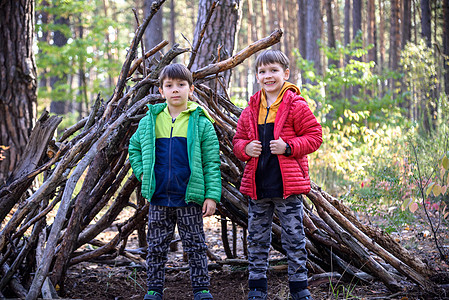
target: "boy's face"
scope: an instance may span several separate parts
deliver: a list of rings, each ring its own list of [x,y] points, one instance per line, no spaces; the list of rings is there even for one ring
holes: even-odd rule
[[[166,100],[168,105],[172,107],[179,107],[186,106],[187,100],[188,102],[188,97],[193,95],[194,85],[190,86],[187,80],[167,78],[163,82],[162,87],[159,88],[160,93]]]
[[[259,65],[256,76],[257,80],[261,87],[265,90],[267,94],[272,95],[277,95],[281,90],[284,83],[289,77],[289,69],[284,70],[281,64],[277,63],[272,63],[265,65]]]

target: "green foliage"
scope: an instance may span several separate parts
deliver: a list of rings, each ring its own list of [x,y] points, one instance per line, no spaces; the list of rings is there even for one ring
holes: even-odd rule
[[[46,25],[39,19],[36,25],[36,30],[38,38],[56,31],[62,32],[67,39],[67,43],[60,47],[41,39],[37,43],[37,62],[39,79],[58,78],[57,82],[50,89],[49,84],[39,87],[38,96],[40,101],[47,99],[54,101],[88,101],[85,96],[95,95],[99,92],[106,96],[112,92],[114,84],[113,79],[120,72],[121,60],[126,54],[123,50],[130,41],[129,22],[126,18],[131,16],[116,13],[114,17],[105,14],[104,3],[98,0],[83,1],[75,0],[54,1],[51,6],[43,5],[44,1],[40,0],[37,4],[36,12],[41,13],[47,13],[50,21]],[[120,6],[127,5],[120,1],[111,1],[110,6],[119,10]],[[62,17],[68,19],[68,24],[55,24],[54,20]],[[79,77],[82,72],[87,79],[79,84]],[[132,15],[130,8],[128,14]],[[81,37],[81,27],[83,32]]]
[[[401,113],[397,105],[402,98],[392,98],[391,93],[383,91],[386,80],[392,77],[399,78],[400,74],[387,71],[380,75],[375,72],[375,62],[363,62],[358,60],[361,56],[366,55],[369,48],[363,49],[360,39],[356,39],[345,48],[339,43],[335,49],[323,47],[324,52],[329,60],[338,60],[348,57],[348,63],[339,67],[334,64],[329,65],[324,75],[320,75],[314,67],[313,63],[301,57],[299,53],[295,51],[298,66],[302,73],[304,83],[303,87],[307,92],[307,96],[319,103],[319,110],[318,114],[323,125],[330,127],[335,127],[334,121],[341,117],[344,125],[354,123],[357,127],[364,123],[372,128],[380,125],[397,123],[400,119],[396,118]],[[348,119],[348,112],[362,114],[360,119]],[[351,99],[345,96],[345,90],[353,88],[354,92]]]
[[[356,286],[356,284],[349,283],[348,286],[338,283],[334,286],[333,281],[332,283],[332,278],[329,278],[329,299],[360,299],[352,294]]]
[[[130,280],[134,283],[134,290],[137,290],[137,287],[145,292],[147,291],[145,287],[144,287],[139,283],[138,278],[141,282],[144,281],[141,277],[137,278],[137,270],[138,269],[134,268],[131,274],[128,275],[127,279]]]
[[[449,113],[447,96],[443,94],[437,96],[437,91],[441,89],[440,84],[439,75],[445,72],[442,62],[442,56],[432,48],[427,47],[423,40],[419,40],[418,43],[408,43],[401,53],[401,58],[400,63],[404,72],[403,83],[403,89],[405,89],[405,95],[408,99],[409,107],[413,120],[418,127],[418,133],[422,135],[428,134],[429,129],[422,120],[428,119],[436,127],[442,124],[442,118]],[[431,130],[436,129],[432,126]]]
[[[443,219],[448,219],[449,215],[447,208],[449,204],[449,146],[449,130],[448,119],[439,126],[439,130],[430,139],[421,135],[416,134],[410,137],[410,143],[409,154],[413,159],[413,171],[414,179],[422,192],[414,195],[409,202],[404,204],[404,208],[410,207],[414,203],[422,202],[421,205],[425,205],[430,214],[437,214],[443,217]]]
[[[323,126],[323,144],[318,151],[311,155],[311,177],[328,191],[339,196],[355,210],[386,221],[379,225],[389,232],[397,230],[401,226],[416,221],[415,211],[420,207],[417,200],[419,191],[416,179],[416,167],[408,151],[409,145],[409,136],[419,136],[416,121],[403,118],[403,111],[399,108],[410,95],[410,90],[401,95],[395,90],[388,90],[385,83],[391,79],[397,80],[404,76],[396,72],[387,71],[382,74],[376,73],[374,62],[362,62],[357,59],[366,54],[368,49],[361,49],[361,43],[356,41],[346,47],[338,45],[336,49],[323,48],[327,58],[336,61],[348,56],[348,63],[341,67],[331,64],[322,76],[318,74],[312,63],[299,57],[298,64],[302,72],[306,98]],[[445,147],[441,144],[448,139],[443,130],[445,120],[439,120],[438,132],[431,137],[423,137],[428,142],[420,141],[415,144],[432,146],[425,152],[435,154]],[[428,154],[422,161],[428,171],[432,165]],[[355,86],[351,100],[345,97],[345,90]],[[447,101],[440,100],[440,111],[447,107]],[[440,197],[444,188],[440,182],[441,189],[437,186],[436,192]],[[431,76],[433,68],[429,66],[425,76]],[[411,74],[406,74],[404,78],[410,78]],[[414,77],[414,82],[422,77]],[[441,159],[441,153],[435,156]],[[409,59],[410,64],[415,60]],[[443,159],[439,165],[443,166]]]
[[[231,97],[231,99],[232,103],[238,107],[243,108],[247,107],[248,105],[248,101],[239,97],[235,96],[237,97]]]
[[[424,41],[420,39],[417,44],[413,43],[407,43],[401,53],[401,58],[400,63],[404,70],[404,81],[409,84],[407,86],[410,92],[414,89],[419,91],[424,94],[429,91],[429,89],[437,84],[437,62],[435,53],[432,49],[427,47]],[[420,96],[415,90],[415,93],[410,94],[414,97]]]

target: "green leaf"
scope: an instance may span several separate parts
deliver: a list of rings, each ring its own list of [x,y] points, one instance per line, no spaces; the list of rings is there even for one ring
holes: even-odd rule
[[[426,191],[426,197],[427,197],[429,196],[431,192],[433,187],[434,187],[435,183],[434,181],[433,183],[431,183],[428,187]]]
[[[414,199],[410,198],[405,200],[404,201],[401,206],[401,210],[404,211],[407,209],[412,202],[413,200]]]
[[[435,184],[433,189],[433,193],[435,197],[438,197],[441,193],[442,192],[441,187],[439,184]]]
[[[442,165],[445,170],[448,170],[449,168],[449,158],[446,156],[444,156],[442,160]]]

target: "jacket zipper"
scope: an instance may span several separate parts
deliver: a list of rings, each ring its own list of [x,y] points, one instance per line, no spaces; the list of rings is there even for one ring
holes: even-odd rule
[[[169,146],[169,158],[168,156],[169,162],[167,186],[167,190],[168,202],[169,204],[171,202],[170,197],[170,193],[168,192],[170,185],[171,172],[172,166],[171,168],[172,156],[172,139],[174,124],[176,120],[176,117],[174,120],[172,117],[172,124],[170,133]]]
[[[262,146],[264,146],[266,139],[266,126],[267,120],[269,113],[270,107],[267,107],[267,113],[264,122],[262,138],[263,139]],[[264,165],[266,161],[266,155],[261,155],[261,170],[264,170]],[[264,150],[263,148],[262,151]]]

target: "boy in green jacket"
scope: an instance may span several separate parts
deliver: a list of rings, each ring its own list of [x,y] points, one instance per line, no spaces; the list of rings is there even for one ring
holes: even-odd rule
[[[150,202],[147,239],[149,244],[147,258],[148,292],[143,299],[152,300],[161,300],[163,295],[165,266],[169,244],[173,237],[175,224],[177,224],[184,250],[188,253],[192,286],[195,300],[212,299],[209,289],[209,281],[205,237],[202,218],[213,214],[221,197],[221,182],[219,144],[213,125],[213,121],[204,109],[196,103],[188,101],[194,90],[192,74],[183,64],[170,64],[162,70],[159,79],[161,94],[167,102],[148,106],[149,110],[139,123],[137,130],[130,140],[129,151],[129,158],[134,174],[142,183],[142,195]]]

